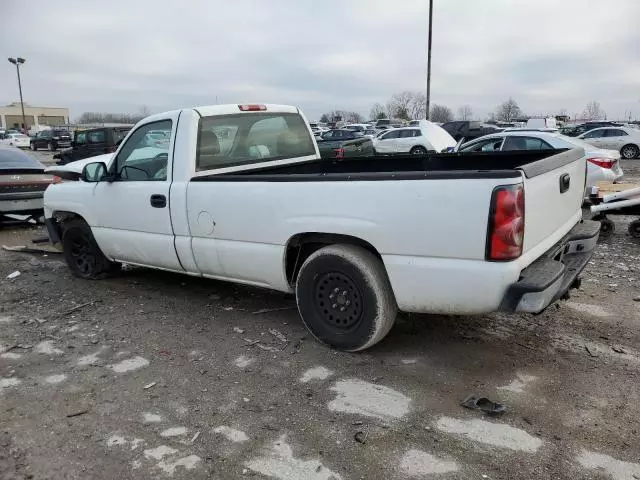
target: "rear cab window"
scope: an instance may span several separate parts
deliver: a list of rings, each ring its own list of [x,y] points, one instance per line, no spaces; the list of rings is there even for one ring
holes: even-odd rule
[[[253,112],[239,114],[204,117],[200,119],[198,137],[196,160],[196,171],[202,171],[309,156],[316,155],[314,143],[303,119],[298,113],[287,113]]]

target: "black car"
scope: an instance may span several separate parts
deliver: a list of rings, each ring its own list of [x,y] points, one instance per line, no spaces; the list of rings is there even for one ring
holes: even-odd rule
[[[457,141],[462,139],[469,140],[501,131],[503,129],[477,121],[452,121],[442,124],[442,128],[445,130]]]
[[[561,133],[568,136],[576,137],[594,129],[604,127],[619,127],[624,125],[616,122],[606,121],[593,121],[591,122],[587,122],[583,124],[572,126],[566,126],[561,129]]]
[[[119,144],[127,135],[132,127],[103,127],[93,129],[78,131],[75,132],[74,140],[71,143],[71,148],[65,149],[54,155],[53,158],[59,160],[55,163],[62,165],[78,160],[107,153],[114,152]]]
[[[71,146],[71,134],[67,130],[61,129],[49,129],[38,132],[30,141],[30,148],[35,151],[39,149],[46,149],[50,151],[54,151],[60,148],[65,148]]]

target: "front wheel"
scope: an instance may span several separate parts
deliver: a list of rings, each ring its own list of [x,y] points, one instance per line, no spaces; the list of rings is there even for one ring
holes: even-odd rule
[[[630,145],[632,144],[624,146],[621,150],[621,156],[625,159],[633,159],[639,156],[639,148],[635,145]]]
[[[308,257],[302,266],[297,279],[296,286],[297,305],[304,324],[316,339],[337,349],[348,351],[360,351],[372,346],[384,338],[393,326],[397,312],[397,306],[388,277],[381,260],[369,251],[357,246],[337,244],[321,248]]]
[[[425,155],[427,154],[427,150],[423,147],[417,146],[418,147],[414,147],[410,150],[410,154],[415,155]]]
[[[86,279],[96,279],[103,278],[107,275],[116,271],[119,269],[119,265],[107,259],[100,249],[94,237],[88,224],[82,220],[78,219],[67,220],[63,225],[62,245],[66,261],[73,274],[78,277]]]

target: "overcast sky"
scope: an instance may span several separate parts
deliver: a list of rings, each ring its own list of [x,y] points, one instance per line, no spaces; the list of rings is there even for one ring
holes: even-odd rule
[[[189,106],[218,103],[265,102],[300,105],[311,120],[332,109],[356,110],[368,117],[372,103],[385,103],[392,94],[406,90],[426,90],[428,0],[244,0],[172,1],[110,0],[106,2],[58,0],[51,2],[5,2],[0,19],[0,49],[4,57],[21,56],[28,59],[21,72],[25,102],[39,106],[69,106],[73,119],[85,111],[135,112],[144,104],[153,112]],[[611,119],[629,112],[640,119],[640,0],[615,0],[597,2],[578,0],[435,0],[433,37],[432,102],[444,104],[455,110],[464,103],[472,106],[477,117],[483,117],[511,95],[528,114],[581,112],[588,101],[598,100]],[[0,103],[5,104],[19,99],[14,66],[5,61],[0,76]]]

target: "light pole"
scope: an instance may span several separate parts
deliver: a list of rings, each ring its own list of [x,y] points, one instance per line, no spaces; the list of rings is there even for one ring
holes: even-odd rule
[[[427,77],[427,82],[426,105],[426,119],[429,120],[430,116],[430,94],[431,72],[431,62],[432,40],[432,29],[433,7],[433,0],[429,0],[429,13],[428,36],[428,54]]]
[[[22,121],[24,130],[23,133],[26,133],[27,129],[27,125],[24,110],[24,105],[21,86],[20,71],[20,65],[25,63],[25,59],[20,57],[14,58],[9,57],[8,61],[16,66],[17,74],[19,89],[22,117]]]

